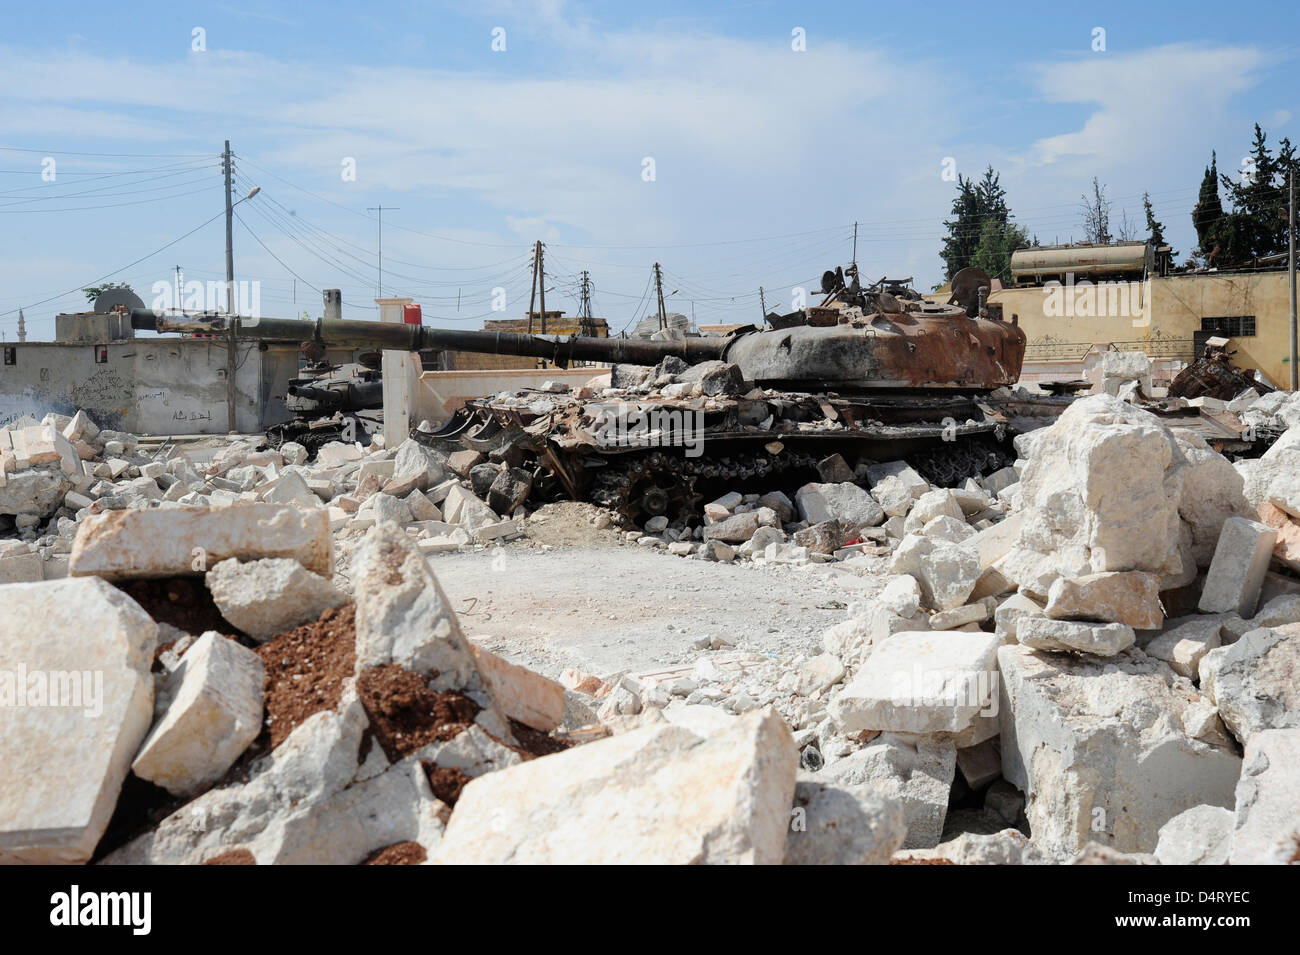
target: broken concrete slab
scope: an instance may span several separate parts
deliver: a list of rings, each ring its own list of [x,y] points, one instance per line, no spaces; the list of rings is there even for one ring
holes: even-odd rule
[[[359,675],[363,669],[392,662],[429,678],[434,691],[459,690],[483,707],[477,720],[500,739],[513,741],[505,715],[497,705],[487,680],[476,663],[471,644],[466,638],[442,588],[412,539],[392,525],[377,525],[370,530],[354,556],[352,568],[356,610],[356,670]]]
[[[812,524],[819,524],[826,521],[839,520],[847,523],[874,526],[881,524],[885,516],[881,507],[867,491],[853,483],[845,482],[836,484],[811,483],[803,485],[796,493],[796,505],[800,519]]]
[[[1164,661],[1179,675],[1192,679],[1199,679],[1198,672],[1200,662],[1207,653],[1221,645],[1220,634],[1223,628],[1222,616],[1207,616],[1203,618],[1179,618],[1186,621],[1169,628],[1151,640],[1144,648],[1148,655]]]
[[[471,644],[476,664],[483,676],[493,697],[507,716],[537,730],[550,731],[562,725],[565,712],[565,689],[563,685],[525,667],[509,662],[502,657],[476,644]]]
[[[130,767],[136,775],[166,789],[174,795],[185,795],[221,778],[259,733],[262,725],[264,669],[258,654],[215,632],[209,630],[188,649],[162,686],[159,715]]]
[[[112,815],[121,786],[153,718],[154,682],[151,671],[158,626],[134,600],[99,578],[12,584],[0,586],[0,698],[0,760],[0,864],[88,862]]]
[[[1198,607],[1204,613],[1233,612],[1245,618],[1252,617],[1256,610],[1260,590],[1271,559],[1277,532],[1266,525],[1240,517],[1225,520],[1206,578],[1206,582]]]
[[[239,504],[234,506],[115,511],[88,517],[80,523],[68,570],[72,576],[100,576],[110,580],[200,574],[224,559],[292,558],[314,573],[333,577],[333,544],[327,510],[267,504]]]
[[[1178,443],[1157,416],[1112,397],[1097,394],[1073,402],[1052,426],[1035,432],[1034,451],[1023,471],[1020,487],[1025,512],[1010,573],[1031,596],[1045,596],[1054,578],[1116,570],[1143,570],[1162,576],[1162,588],[1194,571],[1189,532],[1186,553],[1183,548],[1183,524],[1177,507],[1182,497],[1182,471],[1186,462]]]
[[[1231,849],[1235,815],[1231,809],[1218,806],[1202,805],[1190,808],[1172,818],[1160,828],[1154,855],[1161,865],[1227,865]]]
[[[1016,641],[1019,620],[1027,617],[1040,617],[1044,615],[1044,606],[1022,593],[1015,593],[1003,600],[994,613],[995,631],[1005,642]]]
[[[1092,840],[1123,852],[1150,852],[1155,848],[1160,827],[1182,811],[1201,804],[1229,806],[1241,764],[1232,743],[1212,715],[1213,709],[1188,681],[1174,674],[1166,665],[1133,647],[1111,660],[1040,654],[1024,646],[1008,645],[998,651],[1003,694],[1000,709],[1003,776],[1028,795],[1027,814],[1036,844],[1063,862]]]
[[[1045,610],[1046,616],[1061,620],[1089,621],[1123,624],[1135,629],[1158,629],[1163,625],[1164,615],[1159,596],[1159,578],[1153,574],[1139,571],[1123,572],[1113,571],[1077,577],[1060,577],[1051,585]]]
[[[642,864],[779,864],[783,859],[799,756],[787,725],[774,711],[753,711],[703,738],[678,725],[659,723],[479,777],[466,785],[433,860],[437,864],[489,863]]]
[[[1198,666],[1202,691],[1218,708],[1223,721],[1236,738],[1244,744],[1257,733],[1264,730],[1300,726],[1300,628],[1300,624],[1291,624],[1275,629],[1261,628],[1252,630],[1230,645],[1212,649],[1203,655]]]
[[[1134,644],[1135,634],[1132,627],[1122,624],[1098,624],[1054,619],[1029,615],[1017,621],[1016,638],[1021,645],[1037,650],[1053,652],[1076,652],[1103,657],[1112,657]]]
[[[1232,517],[1254,518],[1254,511],[1243,493],[1244,483],[1241,475],[1225,457],[1208,446],[1202,437],[1183,431],[1174,431],[1187,464],[1182,469],[1182,492],[1179,502],[1179,513],[1191,532],[1193,556],[1198,567],[1209,567],[1225,521]]]
[[[901,542],[891,558],[890,572],[911,574],[918,580],[926,606],[934,610],[947,610],[964,605],[982,572],[977,554],[966,546],[909,534]]]
[[[751,511],[732,515],[705,527],[703,531],[704,539],[721,541],[725,543],[743,543],[749,541],[760,529],[756,512]],[[768,532],[774,532],[776,537],[783,538],[781,531],[769,527]]]
[[[980,716],[996,718],[996,653],[1001,640],[994,634],[943,631],[897,633],[874,649],[848,685],[833,698],[828,709],[843,735],[852,735],[865,730],[916,733],[959,733],[971,727]]]
[[[1300,847],[1300,728],[1262,730],[1246,742],[1242,771],[1235,795],[1235,824],[1229,861],[1230,865],[1293,864]]]
[[[445,809],[432,793],[417,754],[389,767],[382,762],[370,773],[360,773],[357,759],[368,721],[355,692],[349,686],[338,707],[311,715],[267,756],[254,762],[248,783],[211,789],[169,816],[153,829],[107,856],[105,864],[199,864],[237,848],[248,850],[257,864],[358,864],[374,851],[401,841],[416,841],[428,851],[436,846],[443,826],[437,814]]]
[[[409,437],[399,446],[393,459],[394,465],[392,476],[382,485],[385,492],[401,497],[415,489],[423,491],[437,485],[444,480],[447,470],[447,459],[442,453],[422,445]]]
[[[450,487],[443,504],[444,520],[457,524],[470,531],[486,525],[500,523],[500,517],[485,503],[478,498],[470,491],[459,485]]]
[[[956,764],[956,745],[949,740],[909,737],[886,733],[867,745],[827,765],[816,776],[828,785],[845,786],[868,785],[880,794],[901,804],[907,828],[903,848],[930,848],[941,840]]]
[[[901,803],[878,792],[868,784],[829,784],[814,773],[800,772],[796,783],[791,823],[787,834],[784,859],[784,865],[888,865],[892,854],[905,841],[907,830],[905,818]]]
[[[284,558],[271,558],[241,562],[237,557],[217,562],[206,574],[205,583],[223,617],[256,641],[263,642],[284,631],[319,618],[325,610],[340,607],[350,599],[329,580],[308,570],[295,560]]]

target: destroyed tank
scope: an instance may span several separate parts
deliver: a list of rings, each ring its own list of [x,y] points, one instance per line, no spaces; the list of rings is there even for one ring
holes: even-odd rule
[[[362,355],[359,362],[332,365],[323,358],[303,368],[299,377],[289,380],[285,402],[287,409],[294,414],[294,419],[269,427],[266,432],[268,445],[274,449],[290,441],[303,445],[312,458],[323,444],[348,438],[365,442],[370,434],[382,427],[383,388],[378,352],[367,352]]]
[[[793,491],[808,481],[865,481],[872,463],[905,459],[932,483],[948,486],[1003,467],[1013,461],[1008,416],[1035,412],[1010,407],[1023,399],[1009,392],[1019,376],[1027,342],[1022,329],[977,302],[930,304],[899,281],[861,288],[852,269],[826,273],[821,304],[784,315],[770,314],[763,329],[748,325],[723,336],[668,337],[664,340],[533,335],[350,321],[316,321],[315,342],[412,352],[433,349],[537,357],[562,368],[581,362],[602,364],[591,373],[610,376],[574,386],[555,383],[470,400],[437,430],[411,432],[415,441],[446,451],[473,449],[529,478],[532,503],[568,498],[610,506],[637,523],[662,515],[676,524],[698,522],[698,504],[728,491]],[[302,321],[264,318],[234,333],[268,339],[301,338]],[[132,324],[161,331],[190,331],[189,325],[137,310]],[[224,318],[204,319],[227,331]]]

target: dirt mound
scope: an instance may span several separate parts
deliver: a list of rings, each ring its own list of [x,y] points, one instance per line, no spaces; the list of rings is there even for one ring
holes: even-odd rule
[[[355,605],[350,604],[325,611],[319,619],[279,635],[255,649],[262,660],[266,675],[265,694],[266,726],[261,737],[249,748],[258,751],[264,743],[271,749],[277,746],[299,725],[315,713],[335,708],[340,702],[343,682],[352,676],[355,666]]]
[[[370,731],[390,761],[395,762],[430,743],[451,740],[471,724],[482,707],[463,694],[455,691],[436,692],[429,688],[427,678],[394,663],[364,669],[358,677],[357,690],[370,722]]]
[[[544,505],[531,515],[525,526],[527,537],[535,543],[556,546],[598,547],[618,545],[620,538],[617,527],[609,523],[611,516],[608,510],[586,502],[563,501]]]

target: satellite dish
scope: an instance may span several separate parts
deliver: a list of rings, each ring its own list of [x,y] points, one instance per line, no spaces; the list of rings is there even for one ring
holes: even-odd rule
[[[144,302],[132,291],[126,288],[112,288],[104,291],[96,298],[93,309],[94,313],[101,314],[106,314],[118,307],[144,309]]]

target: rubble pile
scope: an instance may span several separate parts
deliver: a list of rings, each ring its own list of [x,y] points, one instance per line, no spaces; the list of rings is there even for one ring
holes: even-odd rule
[[[1300,428],[1283,438],[1262,459],[1231,463],[1192,432],[1168,428],[1154,415],[1109,395],[1077,400],[1055,425],[1020,437],[1016,465],[956,489],[932,488],[902,461],[866,466],[863,482],[809,484],[790,500],[732,493],[704,506],[704,538],[722,539],[753,566],[788,564],[806,573],[827,560],[873,581],[875,592],[849,603],[847,619],[824,632],[820,651],[776,659],[705,639],[693,664],[605,677],[573,672],[561,676],[567,686],[595,690],[604,720],[682,719],[701,704],[735,715],[774,707],[791,726],[805,775],[864,784],[900,800],[907,828],[899,859],[969,862],[1042,862],[1125,857],[1151,863],[1166,826],[1179,833],[1215,809],[1244,820],[1242,754],[1257,733],[1300,731],[1300,701],[1293,686],[1300,646],[1300,582],[1292,577],[1280,534],[1265,520],[1289,492],[1287,457],[1300,443]],[[1258,860],[1300,850],[1300,805],[1292,800],[1268,847],[1248,850]],[[1252,474],[1273,467],[1267,492],[1248,495]],[[1231,840],[1204,855],[1208,861],[1230,851]],[[816,550],[793,540],[837,542]]]
[[[135,435],[98,429],[83,411],[72,417],[49,413],[40,423],[25,418],[0,431],[0,583],[52,579],[65,576],[74,538],[87,519],[110,512],[150,513],[180,508],[224,508],[253,503],[288,505],[318,513],[340,543],[339,562],[343,568],[366,530],[377,523],[400,523],[427,554],[522,538],[531,478],[525,471],[486,463],[476,452],[446,455],[409,440],[395,449],[385,449],[380,438],[364,451],[359,443],[328,442],[310,464],[306,448],[290,442],[275,450],[260,448],[257,439],[232,439],[214,453],[199,454],[173,445],[143,446]],[[301,587],[302,580],[285,578],[275,585],[290,591]],[[247,582],[250,594],[267,581]]]
[[[1231,462],[1201,439],[1118,397],[1142,386],[1141,369],[1113,362],[1108,393],[1075,401],[1053,425],[1019,436],[1015,464],[954,488],[933,487],[905,462],[820,461],[818,479],[789,494],[730,492],[704,504],[697,526],[653,518],[631,531],[599,507],[582,513],[630,546],[733,567],[701,573],[828,574],[845,581],[844,617],[803,652],[774,654],[704,636],[684,663],[600,675],[570,668],[553,680],[468,641],[434,573],[436,553],[515,541],[554,518],[547,508],[528,516],[529,473],[473,452],[441,453],[410,439],[396,448],[327,443],[310,465],[301,446],[268,451],[235,439],[205,457],[174,448],[147,454],[132,437],[98,430],[83,414],[0,430],[6,540],[0,548],[0,862],[206,863],[565,862],[963,864],[1296,862],[1299,858],[1300,582],[1291,573],[1300,557],[1300,420],[1260,459]],[[698,381],[632,382],[632,387],[733,388],[725,368],[694,368]]]

